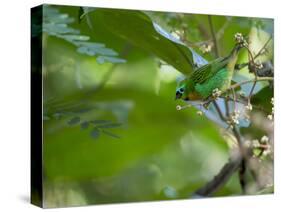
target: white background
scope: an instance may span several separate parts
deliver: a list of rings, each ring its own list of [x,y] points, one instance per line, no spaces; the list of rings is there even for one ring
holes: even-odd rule
[[[200,200],[188,200],[145,203],[104,205],[63,209],[54,209],[51,211],[64,211],[68,210],[73,211],[120,211],[124,212],[129,211],[203,211],[241,211],[252,210],[256,212],[261,211],[277,211],[278,204],[281,208],[280,181],[281,183],[280,168],[280,129],[280,92],[280,51],[281,47],[280,43],[281,35],[280,31],[281,7],[278,0],[161,0],[81,0],[77,1],[73,0],[53,0],[49,1],[29,0],[5,0],[1,2],[0,17],[0,43],[1,41],[0,49],[1,53],[0,62],[0,211],[37,211],[41,209],[29,204],[30,178],[30,162],[29,158],[30,150],[30,67],[29,63],[30,59],[30,45],[29,40],[30,22],[30,7],[43,3],[66,4],[103,7],[109,7],[143,9],[213,14],[270,17],[275,18],[275,109],[276,113],[275,124],[276,128],[275,133],[275,194],[263,196],[215,198]]]

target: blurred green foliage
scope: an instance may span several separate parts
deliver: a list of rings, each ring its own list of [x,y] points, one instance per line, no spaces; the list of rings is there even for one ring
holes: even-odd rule
[[[212,52],[203,53],[199,46],[188,47],[174,37],[172,31],[186,27],[188,38],[193,44],[210,38],[209,27],[206,15],[147,12],[106,9],[93,9],[68,6],[44,6],[43,45],[44,115],[44,146],[43,150],[44,170],[44,196],[45,206],[50,207],[136,201],[190,198],[195,190],[202,186],[214,176],[227,161],[230,150],[228,141],[217,124],[206,117],[197,115],[195,107],[180,111],[175,110],[178,103],[174,101],[176,82],[183,75],[179,72],[188,74],[195,67],[207,62],[201,55],[210,60],[215,58]],[[237,31],[247,35],[254,27],[267,33],[273,29],[272,22],[266,19],[216,16],[212,16],[217,31],[228,22],[218,42],[221,55],[226,55],[234,45],[233,36]],[[238,179],[235,174],[216,195],[240,195]],[[262,84],[256,92],[255,103],[262,103],[263,93],[266,92],[266,102],[272,97],[272,89],[266,90],[269,84]],[[172,66],[159,65],[159,59]],[[247,56],[244,52],[239,60],[244,61]],[[246,70],[243,77],[253,77]]]

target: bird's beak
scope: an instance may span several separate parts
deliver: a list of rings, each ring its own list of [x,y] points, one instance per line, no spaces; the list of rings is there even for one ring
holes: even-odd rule
[[[180,99],[182,96],[183,95],[179,92],[177,92],[176,95],[175,100]]]

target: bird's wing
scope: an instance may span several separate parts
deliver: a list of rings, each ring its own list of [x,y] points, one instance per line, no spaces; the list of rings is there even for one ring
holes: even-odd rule
[[[228,60],[226,59],[228,58],[218,58],[210,63],[203,66],[195,70],[190,77],[192,81],[196,84],[198,83],[201,84],[205,82],[208,79],[218,72],[222,68],[226,66]]]

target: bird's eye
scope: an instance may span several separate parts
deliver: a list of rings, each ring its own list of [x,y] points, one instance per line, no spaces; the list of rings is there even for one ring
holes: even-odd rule
[[[184,89],[182,88],[179,89],[180,92],[184,92]]]

